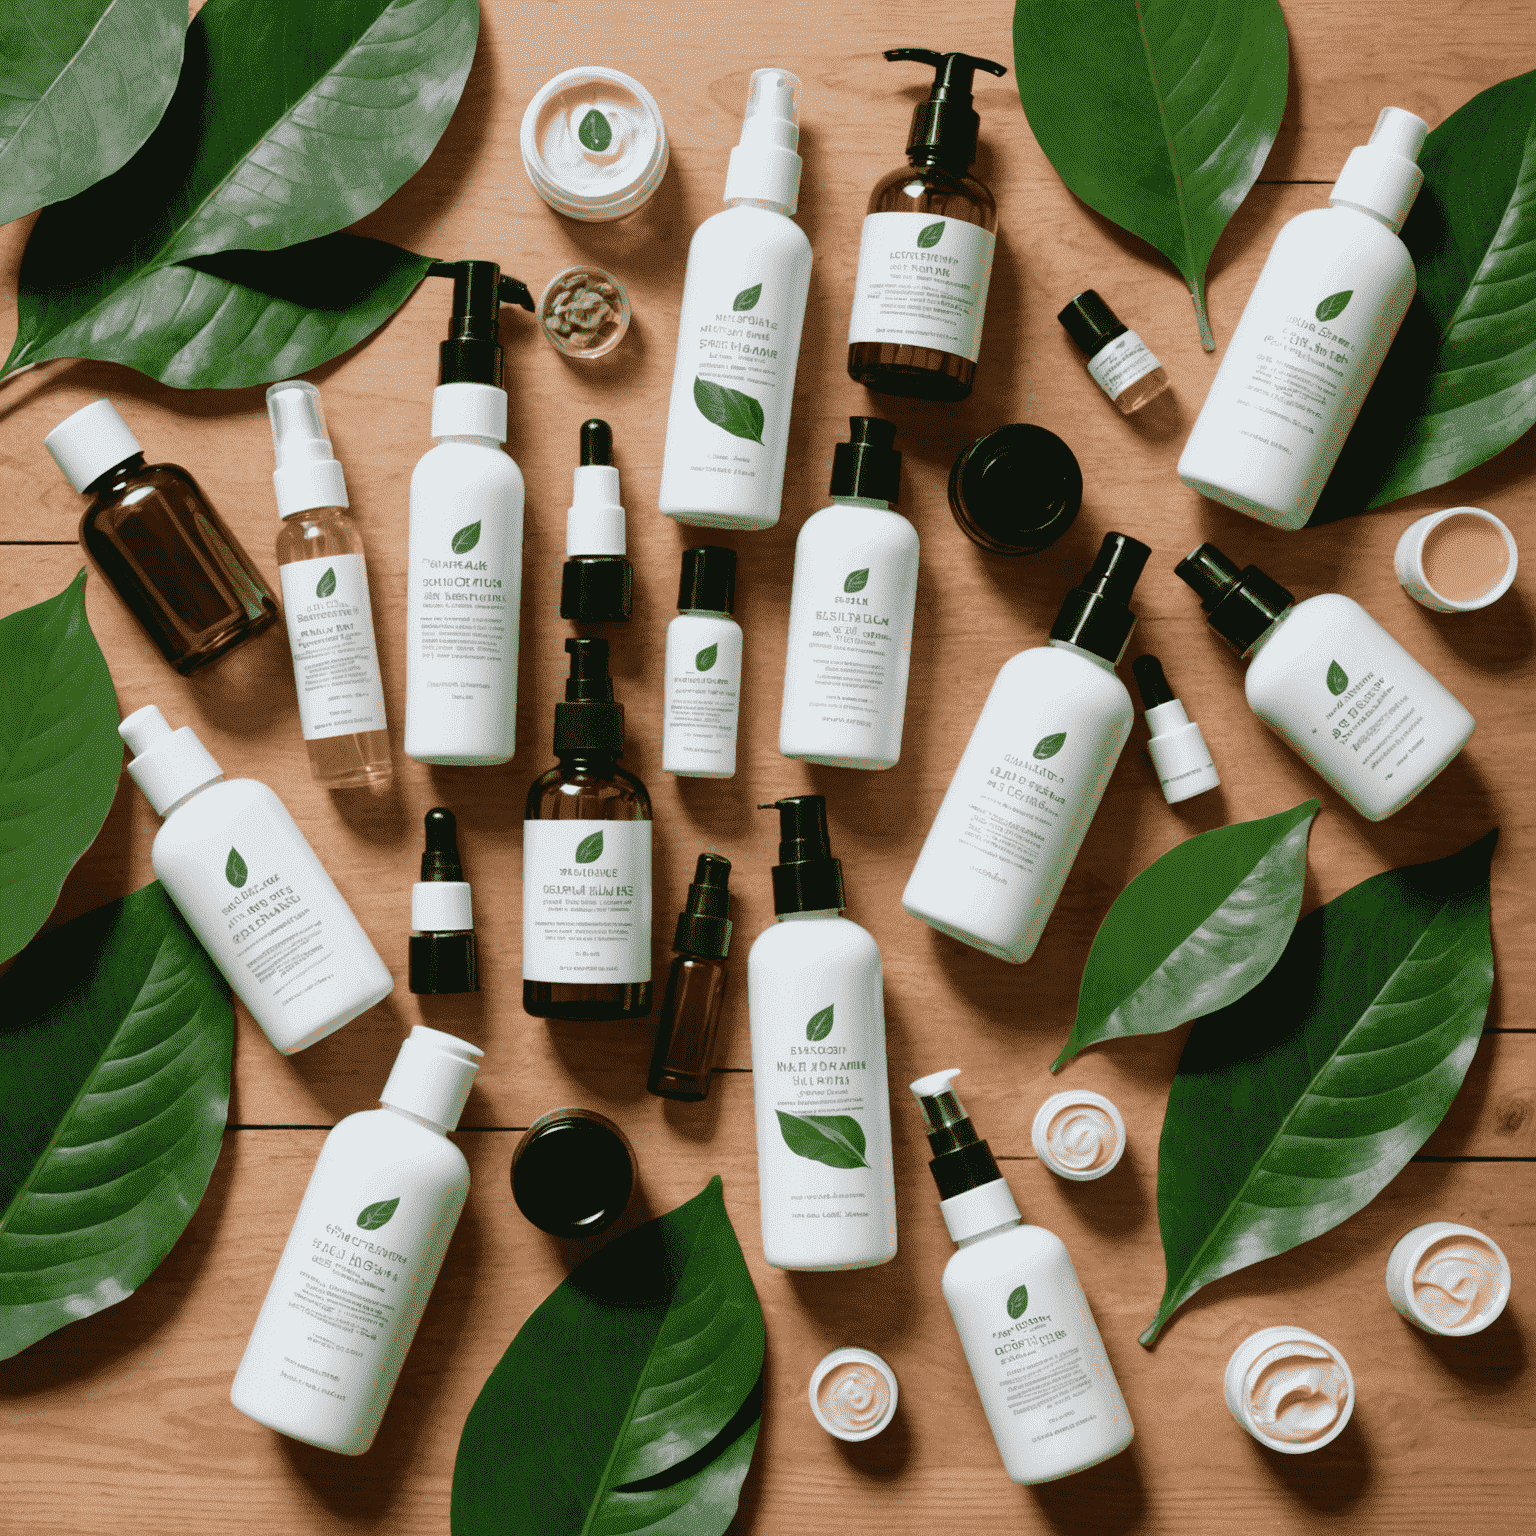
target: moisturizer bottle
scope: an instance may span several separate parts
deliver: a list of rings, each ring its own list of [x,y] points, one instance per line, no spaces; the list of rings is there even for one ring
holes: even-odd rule
[[[1198,724],[1189,720],[1183,704],[1174,694],[1158,658],[1149,654],[1137,657],[1132,666],[1150,734],[1147,748],[1167,804],[1177,804],[1220,786],[1220,780]]]
[[[663,770],[678,776],[723,779],[735,774],[744,635],[733,617],[737,558],[735,550],[720,546],[701,546],[683,551],[677,606],[680,614],[668,626],[665,649]]]
[[[567,557],[562,573],[560,616],[581,625],[629,621],[632,612],[633,572],[627,553],[625,509],[622,504],[619,472],[612,462],[612,431],[605,421],[593,419],[583,423],[580,432],[580,464],[574,471],[573,502],[567,513],[566,534]]]
[[[463,878],[457,841],[456,818],[447,807],[434,807],[425,815],[425,846],[420,867],[421,879],[412,887],[411,910],[412,932],[409,943],[409,987],[412,993],[432,995],[475,992],[479,990],[477,943],[474,929],[471,887]]]
[[[381,1108],[349,1115],[329,1131],[230,1391],[231,1402],[241,1413],[289,1437],[342,1455],[362,1455],[375,1438],[464,1204],[471,1179],[466,1159],[446,1137],[456,1127],[484,1052],[449,1034],[417,1024],[401,1048],[380,1097]]]
[[[1016,1484],[1033,1485],[1073,1475],[1124,1451],[1134,1437],[1131,1419],[1087,1301],[1063,1242],[1044,1228],[1022,1224],[1022,1216],[986,1142],[979,1139],[952,1086],[959,1069],[947,1069],[912,1082],[933,1154],[929,1167],[940,1192],[940,1211],[958,1249],[946,1265],[941,1285],[1007,1474]]]

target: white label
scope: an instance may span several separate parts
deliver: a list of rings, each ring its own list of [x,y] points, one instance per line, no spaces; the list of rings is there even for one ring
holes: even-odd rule
[[[523,979],[529,981],[582,984],[632,984],[650,979],[652,821],[531,820],[524,822],[523,913]]]
[[[386,719],[364,557],[360,553],[294,561],[280,568],[282,595],[304,738],[308,741],[386,729]]]
[[[1111,400],[1117,399],[1126,389],[1159,367],[1158,360],[1134,331],[1126,331],[1108,343],[1087,361],[1088,371]]]
[[[865,217],[848,342],[906,345],[943,351],[975,361],[979,355],[988,287],[995,248],[994,233],[962,220],[916,213],[882,212]]]
[[[667,637],[664,718],[663,771],[688,775],[729,777],[735,773],[743,638],[737,624],[684,616],[671,622]]]

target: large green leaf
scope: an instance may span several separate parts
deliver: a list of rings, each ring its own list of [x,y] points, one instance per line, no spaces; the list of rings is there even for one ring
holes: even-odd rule
[[[181,63],[188,16],[184,0],[0,0],[0,224],[75,194],[118,169],[146,140],[171,100]]]
[[[1159,1149],[1158,1212],[1167,1269],[1166,1293],[1141,1342],[1150,1345],[1172,1312],[1205,1284],[1319,1236],[1367,1204],[1409,1160],[1441,1121],[1463,1080],[1481,1035],[1494,977],[1489,922],[1489,869],[1496,831],[1451,857],[1371,877],[1302,920],[1276,968],[1240,1002],[1200,1020],[1192,1031],[1171,1090]]]
[[[0,620],[0,866],[0,961],[12,956],[30,940],[50,915],[69,871],[94,841],[109,811],[122,770],[122,745],[115,729],[120,715],[111,678],[84,609],[85,569],[60,595]]]
[[[616,1239],[580,1265],[529,1317],[488,1379],[465,1424],[454,1471],[451,1517],[454,1536],[498,1536],[509,1530],[612,1536],[661,1531],[716,1536],[730,1523],[755,1439],[764,1339],[763,1316],[715,1177],[694,1200]]]
[[[150,1275],[174,1245],[201,1200],[219,1152],[228,1103],[234,1013],[227,986],[157,882],[51,932],[26,950],[0,984],[0,1360],[10,1357],[45,1335],[126,1298]]]
[[[1205,270],[1218,238],[1259,174],[1280,125],[1286,99],[1289,48],[1279,0],[1017,0],[1014,15],[1015,69],[1022,102],[1035,138],[1070,190],[1096,211],[1155,246],[1179,269],[1191,289],[1203,347],[1214,348],[1205,305]]]
[[[1307,840],[1319,803],[1315,798],[1284,813],[1201,833],[1182,842],[1135,877],[1115,901],[1095,936],[1083,974],[1076,1018],[1069,1041],[1051,1068],[1055,1072],[1085,1047],[1109,1039],[1166,1031],[1239,1000],[1269,972],[1283,953],[1300,909],[1305,875]]]

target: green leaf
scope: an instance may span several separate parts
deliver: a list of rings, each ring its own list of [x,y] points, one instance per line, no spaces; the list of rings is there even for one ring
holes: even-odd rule
[[[509,1531],[635,1536],[641,1533],[718,1536],[732,1520],[755,1442],[764,1341],[763,1315],[724,1205],[718,1176],[694,1200],[619,1237],[577,1267],[524,1324],[485,1384],[465,1423],[454,1470],[451,1510],[452,1536],[500,1536]]]
[[[1159,249],[1184,276],[1193,298],[1203,347],[1214,349],[1205,302],[1205,273],[1212,252],[1228,221],[1258,176],[1281,122],[1287,91],[1288,43],[1279,0],[1105,0],[1101,3],[1063,5],[1057,0],[1017,0],[1014,13],[1014,58],[1021,100],[1036,140],[1071,191],[1096,211]]]
[[[1342,694],[1348,686],[1349,678],[1337,661],[1333,659],[1330,663],[1326,677],[1326,684],[1330,693],[1334,696]]]
[[[203,1196],[220,1148],[228,1101],[234,1021],[229,989],[157,881],[51,932],[28,948],[0,983],[0,1277],[0,1359],[8,1358],[54,1330],[124,1299],[146,1279],[175,1244]]]
[[[813,1042],[825,1039],[830,1033],[833,1026],[835,1005],[830,1005],[812,1015],[806,1026],[806,1039]]]
[[[0,0],[0,225],[75,194],[118,169],[146,141],[171,99],[182,61],[188,13],[184,0],[48,0],[45,4]]]
[[[942,236],[946,222],[942,220],[924,227],[919,233],[916,240],[917,247],[925,249],[937,246]]]
[[[1028,1293],[1027,1286],[1021,1284],[1011,1292],[1006,1303],[1008,1315],[1015,1320],[1023,1316],[1028,1309]]]
[[[1276,965],[1290,938],[1302,900],[1309,832],[1320,804],[1315,798],[1283,813],[1198,834],[1176,846],[1135,877],[1115,901],[1093,940],[1082,980],[1075,1023],[1067,1045],[1052,1066],[1054,1072],[1085,1047],[1111,1039],[1162,1032],[1233,1003],[1250,991]]]
[[[844,1115],[830,1116],[792,1113],[779,1110],[777,1114],[783,1139],[795,1155],[836,1168],[849,1169],[869,1166],[865,1158],[867,1148],[865,1135],[857,1119]]]
[[[706,419],[736,437],[761,443],[764,423],[764,411],[759,401],[743,392],[696,377],[693,388],[695,404]]]
[[[333,567],[328,567],[318,582],[316,589],[316,597],[325,598],[334,594],[336,587],[336,579]]]
[[[862,591],[867,585],[869,577],[869,568],[862,568],[850,572],[845,579],[843,586],[844,592],[850,594]]]
[[[695,660],[696,671],[707,672],[713,667],[718,655],[718,643],[714,643],[698,651]]]
[[[356,1225],[363,1230],[378,1230],[389,1222],[399,1205],[399,1197],[369,1204],[357,1216]]]
[[[1060,732],[1042,738],[1033,749],[1032,756],[1038,760],[1046,760],[1057,754],[1064,744],[1066,739],[1066,732]]]
[[[1413,1156],[1448,1110],[1478,1046],[1494,979],[1489,923],[1489,869],[1496,831],[1451,857],[1371,877],[1302,920],[1276,968],[1240,1002],[1200,1020],[1192,1031],[1169,1096],[1159,1152],[1158,1211],[1167,1268],[1166,1294],[1141,1342],[1150,1344],[1173,1311],[1205,1284],[1319,1236],[1367,1204]]]
[[[756,305],[761,295],[763,285],[759,283],[739,292],[733,303],[733,310],[737,312],[747,312],[752,310]]]
[[[580,864],[594,863],[602,857],[604,845],[604,832],[600,830],[582,839],[577,848],[574,857],[574,862]]]
[[[243,858],[235,848],[231,847],[225,866],[225,878],[232,887],[241,888],[245,885],[248,875],[248,868]]]
[[[578,139],[585,147],[600,153],[608,149],[612,141],[612,130],[606,115],[594,107],[586,113],[578,128]]]
[[[0,620],[0,816],[0,961],[17,953],[45,923],[73,866],[94,841],[109,811],[122,770],[122,745],[116,731],[119,713],[112,680],[84,612],[85,573],[82,569],[64,593]]]
[[[1333,294],[1325,298],[1316,306],[1315,317],[1320,321],[1329,321],[1343,313],[1352,296],[1353,290],[1345,290]]]
[[[458,530],[452,537],[451,548],[455,554],[464,554],[474,549],[479,542],[483,524],[479,520]]]

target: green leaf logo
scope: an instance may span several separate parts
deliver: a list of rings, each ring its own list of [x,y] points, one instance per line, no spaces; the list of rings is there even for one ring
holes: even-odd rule
[[[856,593],[863,590],[867,586],[869,575],[869,567],[851,571],[846,577],[843,589],[845,593]]]
[[[1010,1318],[1017,1320],[1025,1314],[1028,1309],[1028,1291],[1026,1286],[1020,1285],[1013,1290],[1008,1297],[1006,1305]]]
[[[357,1216],[356,1225],[363,1230],[377,1230],[389,1223],[399,1204],[399,1197],[367,1205]]]
[[[946,223],[942,220],[927,226],[920,231],[916,240],[916,244],[919,248],[926,249],[936,246],[941,239]]]
[[[1342,314],[1352,297],[1353,290],[1344,290],[1328,296],[1317,305],[1315,312],[1316,318],[1320,321],[1329,321]]]
[[[1034,747],[1032,755],[1037,760],[1046,760],[1057,754],[1064,744],[1066,737],[1066,732],[1045,736]]]
[[[799,1115],[780,1110],[776,1112],[784,1142],[797,1156],[840,1169],[867,1168],[865,1133],[857,1120],[850,1116]]]
[[[248,868],[242,857],[235,848],[231,847],[225,866],[225,875],[228,882],[232,887],[239,888],[244,886],[248,877]]]
[[[811,1016],[806,1027],[806,1038],[810,1041],[819,1041],[825,1039],[832,1030],[834,1015],[834,1005],[830,1005]]]
[[[327,598],[334,594],[336,587],[336,579],[333,567],[328,567],[318,582],[316,589],[316,596],[320,598]]]
[[[718,643],[713,643],[698,652],[695,659],[696,670],[703,672],[709,671],[715,663],[718,653]]]
[[[607,151],[612,141],[612,130],[606,115],[594,107],[586,113],[578,128],[578,139],[585,147],[596,152]]]
[[[747,312],[752,310],[756,305],[761,295],[763,285],[759,283],[738,293],[733,303],[733,310],[737,312]]]
[[[479,520],[462,528],[455,533],[451,541],[451,548],[455,554],[464,554],[474,549],[478,543],[481,535],[482,524]]]
[[[761,444],[765,417],[761,403],[753,397],[740,391],[696,377],[693,388],[695,404],[706,419],[734,436]]]
[[[574,861],[579,864],[592,864],[602,857],[604,845],[604,833],[600,830],[581,840],[575,852]]]
[[[1330,663],[1326,680],[1328,689],[1333,696],[1340,696],[1348,686],[1348,676],[1335,660]]]

